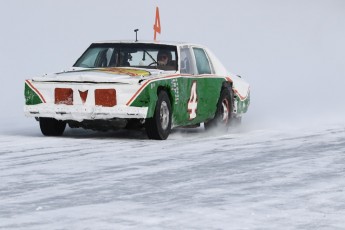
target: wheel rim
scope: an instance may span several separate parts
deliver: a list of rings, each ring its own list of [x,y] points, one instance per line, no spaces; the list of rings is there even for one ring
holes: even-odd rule
[[[222,111],[221,115],[222,119],[222,122],[226,124],[228,122],[229,118],[229,109],[230,111],[229,103],[227,99],[224,99],[222,102]]]
[[[160,120],[162,129],[165,130],[168,128],[170,116],[169,109],[167,104],[168,103],[164,101],[161,103],[160,110]]]

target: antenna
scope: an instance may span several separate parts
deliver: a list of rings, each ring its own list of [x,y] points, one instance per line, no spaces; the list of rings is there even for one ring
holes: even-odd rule
[[[137,33],[139,30],[140,29],[135,29],[134,31],[136,34],[136,38],[135,42],[139,41],[138,40],[137,37]]]

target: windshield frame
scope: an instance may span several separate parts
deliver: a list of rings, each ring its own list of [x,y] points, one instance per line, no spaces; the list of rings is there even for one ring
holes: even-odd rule
[[[147,54],[143,56],[147,59],[152,60],[151,64],[147,66],[122,66],[117,64],[111,67],[130,67],[134,68],[155,69],[175,71],[178,71],[179,65],[178,49],[176,45],[157,44],[147,43],[92,43],[77,60],[72,67],[95,68],[112,68],[109,66],[101,67],[97,66],[89,67],[85,67],[81,66],[81,63],[90,50],[97,48],[114,48],[115,52],[120,52],[124,50],[141,50],[139,51]],[[159,65],[155,57],[145,50],[152,50],[163,51],[163,50],[172,52],[175,56],[174,64],[169,66],[163,66]],[[151,66],[152,63],[157,64]]]

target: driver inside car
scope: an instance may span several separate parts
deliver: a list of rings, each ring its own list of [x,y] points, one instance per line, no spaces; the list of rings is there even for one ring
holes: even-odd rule
[[[157,55],[157,62],[159,66],[164,66],[168,65],[172,58],[171,52],[163,50],[160,50]]]

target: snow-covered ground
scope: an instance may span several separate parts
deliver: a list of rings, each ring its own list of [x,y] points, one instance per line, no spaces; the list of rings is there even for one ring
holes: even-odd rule
[[[143,132],[123,131],[104,133],[68,129],[65,136],[57,138],[40,136],[38,128],[16,129],[0,135],[0,229],[178,229],[345,229],[345,202],[345,122],[331,125],[309,126],[290,128],[249,129],[244,126],[225,135],[215,135],[205,132],[200,128],[175,131],[166,141],[158,141],[148,140]]]

